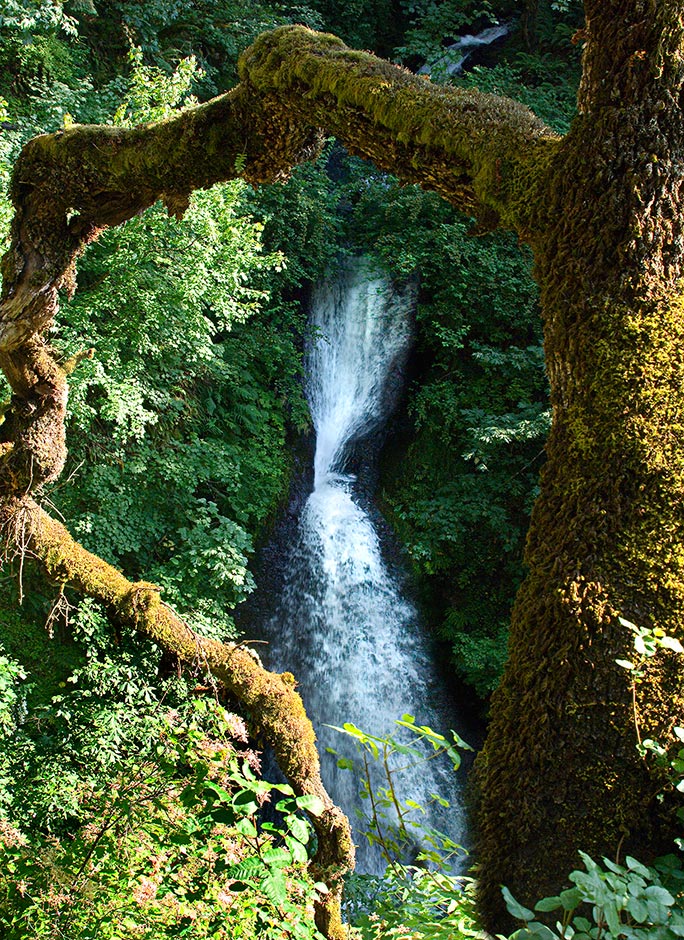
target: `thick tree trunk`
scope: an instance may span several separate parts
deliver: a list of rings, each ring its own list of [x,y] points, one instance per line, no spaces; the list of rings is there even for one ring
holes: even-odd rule
[[[663,652],[650,664],[634,710],[630,675],[615,659],[634,659],[633,634],[618,622],[619,617],[684,638],[684,297],[682,289],[684,126],[682,120],[684,30],[681,1],[595,0],[587,5],[587,42],[579,117],[553,163],[544,210],[533,241],[545,323],[545,343],[554,414],[540,496],[533,513],[526,554],[529,573],[515,604],[507,670],[492,705],[492,719],[484,753],[479,757],[481,898],[491,928],[503,924],[500,885],[505,884],[525,903],[557,892],[579,860],[577,850],[614,858],[628,852],[646,860],[672,848],[673,820],[654,796],[665,781],[637,753],[637,734],[671,744],[673,727],[684,719],[682,668],[675,654]]]

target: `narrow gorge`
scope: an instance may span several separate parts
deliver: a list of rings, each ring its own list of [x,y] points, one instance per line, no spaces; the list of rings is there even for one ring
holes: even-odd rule
[[[407,712],[436,730],[447,730],[453,721],[448,694],[440,679],[418,610],[402,591],[402,577],[383,552],[382,523],[368,490],[356,476],[372,476],[375,447],[371,444],[389,418],[400,393],[411,342],[416,289],[411,283],[400,288],[372,272],[363,258],[345,263],[336,279],[315,288],[311,302],[311,328],[306,359],[306,390],[316,436],[312,487],[280,552],[284,569],[277,608],[268,615],[262,631],[270,646],[264,657],[271,669],[293,671],[318,737],[327,788],[355,823],[359,803],[359,769],[340,768],[331,748],[348,759],[354,757],[353,742],[331,728],[349,722],[373,735],[385,736],[397,730],[394,721]],[[446,832],[456,841],[464,841],[464,823],[456,781],[450,768],[433,761],[398,776],[399,798],[412,799],[429,809],[421,821]],[[382,868],[378,850],[367,846],[357,832],[358,870],[376,872]],[[447,810],[431,798],[435,792],[451,804]]]

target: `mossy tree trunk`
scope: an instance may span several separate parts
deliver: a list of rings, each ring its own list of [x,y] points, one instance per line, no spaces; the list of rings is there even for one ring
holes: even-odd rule
[[[618,622],[619,617],[684,638],[684,298],[682,286],[684,130],[682,119],[684,5],[678,0],[588,0],[583,79],[580,94],[580,114],[555,158],[532,244],[542,293],[546,355],[554,414],[540,496],[534,511],[525,555],[529,571],[514,608],[508,667],[494,700],[488,737],[478,768],[482,903],[492,925],[502,923],[500,885],[507,884],[524,903],[558,892],[567,873],[579,866],[578,849],[615,859],[629,851],[641,859],[672,850],[673,827],[666,808],[653,799],[663,783],[637,752],[637,722],[642,737],[672,743],[672,727],[684,718],[681,662],[673,652],[658,654],[639,689],[635,716],[630,675],[615,659],[634,660],[633,634]]]
[[[349,149],[477,214],[484,226],[506,225],[532,244],[541,288],[554,418],[540,498],[534,512],[527,552],[529,574],[515,606],[509,666],[492,708],[491,730],[478,766],[483,907],[490,927],[502,923],[499,884],[506,883],[525,900],[559,888],[581,849],[612,855],[629,846],[644,856],[667,843],[668,819],[654,799],[659,784],[638,756],[629,674],[614,661],[631,653],[631,637],[617,617],[676,633],[681,630],[684,562],[682,505],[684,373],[681,252],[683,2],[679,0],[587,0],[586,52],[580,116],[562,142],[525,109],[506,99],[434,86],[369,55],[350,51],[334,38],[291,26],[262,36],[241,59],[241,85],[231,93],[160,124],[133,129],[75,128],[28,143],[14,175],[15,218],[12,248],[5,258],[0,359],[15,392],[0,444],[0,482],[7,532],[12,538],[16,519],[30,519],[30,549],[51,575],[99,598],[174,652],[196,650],[197,641],[177,619],[151,631],[139,598],[159,611],[149,587],[120,584],[120,575],[76,545],[33,501],[32,494],[61,473],[65,452],[63,421],[68,382],[43,336],[57,310],[57,288],[69,286],[77,253],[105,226],[119,223],[161,198],[173,213],[182,213],[191,190],[241,174],[254,183],[276,179],[315,150],[321,127],[340,136]],[[681,668],[673,655],[656,658],[637,710],[642,734],[663,739],[682,716]],[[237,659],[214,650],[206,659],[228,685],[249,698],[253,694],[229,674]],[[330,936],[340,936],[338,893],[318,919]],[[301,792],[312,786],[310,750],[290,773]],[[272,690],[266,698],[255,698],[257,711],[291,699],[260,676],[255,685]],[[351,861],[342,828],[331,841],[338,871]],[[293,736],[286,731],[279,746],[284,761]],[[269,725],[277,739],[285,711]]]

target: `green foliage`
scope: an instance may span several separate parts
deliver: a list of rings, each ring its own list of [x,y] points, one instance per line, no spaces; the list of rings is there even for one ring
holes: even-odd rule
[[[327,887],[312,884],[306,872],[312,832],[301,811],[316,815],[323,807],[314,797],[296,798],[288,786],[270,784],[258,778],[258,755],[250,749],[243,721],[210,699],[195,699],[195,685],[205,691],[207,678],[200,673],[182,679],[164,667],[154,646],[127,632],[115,636],[102,610],[90,600],[74,607],[68,598],[52,631],[62,638],[67,629],[83,654],[49,699],[32,694],[34,685],[45,680],[36,657],[28,669],[20,660],[33,641],[28,616],[15,618],[25,640],[18,657],[0,656],[0,923],[0,934],[10,940],[29,937],[77,940],[178,937],[297,937],[321,940],[313,924],[312,902]],[[263,804],[274,802],[283,822],[277,824],[257,819]],[[11,625],[3,614],[0,636],[17,646]]]
[[[478,21],[496,22],[496,15],[490,0],[402,0],[402,6],[409,20],[410,24],[405,33],[403,44],[395,49],[395,56],[401,61],[419,60],[431,64],[444,53],[444,46],[457,41],[460,33]]]
[[[138,47],[132,47],[129,53],[129,59],[132,69],[128,84],[127,94],[114,115],[113,123],[117,125],[130,126],[136,123],[162,120],[168,117],[177,109],[197,103],[196,99],[191,97],[191,90],[202,74],[198,67],[194,56],[182,59],[170,76],[159,67],[144,65],[142,50]]]
[[[0,653],[0,729],[5,729],[12,726],[18,718],[18,710],[21,706],[22,700],[22,691],[19,684],[28,677],[22,665]]]
[[[510,97],[526,105],[550,127],[561,134],[567,133],[576,109],[577,86],[579,79],[578,63],[572,61],[558,65],[558,60],[548,53],[518,53],[512,60],[494,64],[488,68],[477,66],[454,82],[460,87],[478,89],[484,92]]]
[[[204,938],[251,937],[321,939],[313,924],[312,905],[316,894],[327,891],[325,884],[313,885],[306,874],[311,829],[300,812],[319,813],[322,808],[313,798],[296,798],[288,786],[269,784],[254,774],[256,755],[247,748],[243,721],[204,699],[181,710],[157,707],[137,748],[108,766],[108,774],[74,793],[74,809],[79,822],[61,842],[34,829],[22,831],[1,820],[0,925],[7,940],[25,937],[118,940],[122,937],[155,938],[189,936]],[[257,827],[258,808],[274,799],[284,822]]]
[[[585,870],[574,870],[568,878],[575,886],[562,892],[559,896],[546,898],[538,902],[532,911],[517,902],[508,889],[502,889],[510,916],[525,922],[524,927],[512,934],[510,940],[618,940],[671,940],[684,936],[684,873],[680,859],[673,855],[660,859],[650,869],[628,855],[623,866],[604,857],[602,866],[580,851]],[[535,912],[545,913],[560,911],[554,929],[535,919]]]
[[[56,79],[73,67],[74,61],[72,47],[69,41],[77,35],[77,25],[75,19],[67,13],[59,0],[4,0],[0,20],[0,68],[3,75],[0,84],[5,92],[19,88],[27,88],[31,81],[40,80],[47,81]]]
[[[124,64],[130,44],[139,47],[146,63],[170,72],[181,59],[192,56],[200,63],[202,73],[198,83],[198,94],[203,100],[224,91],[237,82],[236,63],[238,56],[261,32],[289,22],[295,22],[321,29],[323,24],[318,16],[306,3],[264,2],[257,0],[241,3],[236,0],[191,0],[181,3],[176,0],[152,0],[143,4],[130,0],[108,0],[106,4],[90,4],[91,10],[82,9],[78,17],[80,32],[98,58],[91,63],[94,73],[102,81],[108,80]]]
[[[381,856],[389,866],[400,865],[404,856],[418,850],[416,859],[419,863],[444,867],[463,850],[446,835],[426,826],[420,818],[426,809],[411,799],[401,801],[395,783],[396,777],[421,767],[426,761],[447,758],[454,773],[461,763],[459,749],[471,749],[455,732],[451,732],[451,742],[443,735],[427,726],[418,726],[414,716],[406,714],[394,723],[404,732],[382,737],[372,735],[349,723],[335,730],[353,739],[361,759],[361,768],[348,758],[340,757],[337,765],[342,769],[360,771],[360,793],[369,810],[360,814],[362,831],[369,844],[379,848]],[[447,809],[450,804],[437,794],[433,794],[432,799]],[[383,783],[376,785],[372,766],[378,767]]]
[[[0,254],[4,253],[9,243],[9,231],[13,213],[12,207],[6,196],[9,186],[12,162],[12,144],[7,134],[1,134],[0,139]],[[6,100],[0,97],[0,123],[9,123],[9,117]]]
[[[647,665],[659,652],[664,650],[671,654],[684,654],[684,646],[677,638],[669,635],[661,628],[652,629],[638,626],[624,618],[618,617],[619,623],[633,634],[634,653],[631,659],[617,659],[616,664],[629,672],[631,683],[634,726],[639,754],[646,760],[652,759],[655,767],[661,770],[660,778],[665,780],[664,792],[673,790],[684,794],[684,743],[684,728],[676,726],[672,728],[672,737],[669,743],[642,737],[639,694],[643,688],[648,688],[649,678]],[[684,806],[680,806],[677,812],[680,821],[684,822]],[[683,843],[681,839],[677,841],[681,849]],[[663,799],[663,791],[658,798]]]
[[[538,49],[553,53],[553,63],[558,67],[564,61],[575,59],[576,63],[581,56],[573,38],[574,34],[584,24],[584,5],[582,0],[538,0],[535,6],[532,27]]]
[[[488,940],[488,935],[479,927],[476,910],[475,881],[467,876],[459,877],[411,865],[397,870],[390,868],[382,879],[370,876],[353,876],[349,881],[347,889],[348,898],[346,908],[361,940],[402,940],[424,938],[431,940]]]
[[[324,25],[324,29],[335,34],[351,47],[371,50],[382,56],[389,57],[394,46],[400,41],[402,30],[406,22],[403,7],[399,0],[311,0],[311,6],[317,13]]]
[[[602,866],[580,851],[584,868],[568,875],[573,886],[556,896],[542,899],[531,910],[517,901],[505,886],[502,890],[509,914],[524,924],[508,940],[673,940],[684,935],[684,871],[680,857],[671,854],[647,867],[628,855],[623,866],[604,857]],[[443,848],[419,856],[419,866],[407,866],[401,862],[402,843],[384,838],[379,843],[389,866],[384,876],[352,876],[347,885],[346,911],[362,940],[402,940],[425,937],[434,940],[486,939],[489,935],[480,929],[475,908],[475,880],[454,875],[446,864],[450,858]],[[421,760],[415,746],[417,739],[428,743],[438,753],[444,749],[456,764],[459,758],[442,736],[417,725],[411,715],[397,723],[418,735],[409,746],[397,742],[394,735],[384,738],[370,735],[349,724],[338,730],[353,738],[366,759],[360,785],[372,808],[368,816],[369,838],[378,843],[378,834],[387,828],[386,811],[390,804],[401,821],[403,810],[386,797],[395,791],[391,756]],[[368,760],[384,769],[385,782],[379,788],[372,785]],[[557,913],[551,927],[547,915]],[[411,809],[414,801],[406,800],[406,809]]]
[[[269,277],[270,293],[275,295],[276,303],[282,303],[301,295],[301,290],[322,278],[334,268],[338,254],[345,247],[346,231],[339,210],[340,186],[332,181],[327,171],[327,162],[340,156],[331,140],[317,160],[295,168],[286,184],[243,191],[243,204],[246,211],[263,225],[263,240],[267,250],[282,252],[287,258],[287,263],[275,278]]]
[[[95,348],[94,359],[85,361],[72,376],[70,407],[71,454],[79,486],[59,489],[52,498],[73,521],[74,531],[96,552],[128,566],[132,572],[149,571],[169,588],[188,570],[188,599],[215,599],[218,610],[239,600],[250,583],[244,567],[251,544],[244,526],[252,528],[274,509],[287,476],[282,405],[275,389],[265,385],[277,369],[277,360],[259,361],[274,351],[269,334],[254,338],[232,332],[257,308],[263,293],[248,284],[250,269],[280,264],[280,258],[261,256],[258,229],[234,213],[241,185],[235,184],[198,195],[182,223],[170,222],[158,208],[109,233],[91,251],[81,267],[81,290],[64,309],[59,336],[66,359],[85,345]],[[201,586],[200,558],[208,560],[226,537],[232,545],[222,562],[217,556]]]
[[[78,290],[73,300],[64,302],[57,337],[66,360],[88,346],[95,351],[71,376],[69,426],[72,481],[53,492],[52,500],[71,521],[73,532],[91,549],[136,576],[151,577],[164,588],[166,598],[183,609],[197,628],[205,630],[212,619],[214,636],[231,628],[225,612],[254,586],[246,567],[254,533],[273,512],[288,485],[289,459],[284,447],[287,411],[301,407],[301,392],[292,378],[298,373],[300,357],[291,332],[298,315],[289,309],[269,321],[259,313],[268,295],[263,279],[284,264],[281,254],[261,251],[261,227],[243,214],[245,185],[237,181],[196,194],[182,222],[168,219],[159,205],[102,236],[80,263]],[[197,71],[193,62],[182,63],[171,78],[141,62],[137,53],[128,95],[117,111],[116,120],[130,122],[162,117],[186,101]]]
[[[414,716],[405,715],[397,721],[398,731],[385,737],[371,735],[348,723],[336,730],[353,739],[361,756],[360,793],[369,809],[361,818],[364,834],[370,844],[378,846],[387,868],[383,876],[353,875],[346,884],[345,912],[363,940],[398,940],[409,937],[429,937],[433,940],[461,940],[465,938],[485,938],[476,921],[473,879],[454,874],[453,861],[464,853],[449,837],[420,821],[425,809],[413,799],[400,800],[397,794],[396,777],[416,779],[425,761],[447,759],[453,772],[460,766],[460,750],[469,748],[453,731],[450,739],[426,726],[418,725]],[[420,846],[414,864],[405,864],[407,849]],[[340,767],[352,769],[350,760],[340,757]],[[436,793],[432,798],[448,809],[448,803]],[[376,784],[376,771],[380,772],[381,782]]]

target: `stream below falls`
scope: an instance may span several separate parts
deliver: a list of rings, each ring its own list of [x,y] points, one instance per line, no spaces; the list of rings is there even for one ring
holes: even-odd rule
[[[346,811],[355,829],[358,871],[378,874],[385,868],[378,850],[363,838],[356,810],[368,810],[368,802],[359,798],[360,769],[339,768],[339,756],[355,759],[354,741],[330,728],[349,722],[377,737],[398,732],[395,720],[409,712],[418,722],[445,733],[456,724],[453,708],[416,609],[402,589],[402,576],[385,557],[380,533],[384,527],[366,492],[349,468],[351,454],[358,463],[360,444],[381,432],[400,393],[404,368],[411,347],[416,288],[410,285],[401,289],[370,272],[362,258],[346,263],[337,278],[314,289],[311,304],[312,330],[306,357],[306,390],[316,435],[312,486],[278,554],[283,567],[276,605],[263,618],[259,633],[269,642],[262,657],[271,670],[293,672],[318,738],[324,782],[333,799]],[[427,809],[420,822],[446,832],[458,844],[466,840],[460,785],[447,759],[440,758],[395,776],[400,799],[411,799]],[[448,809],[432,799],[433,792],[449,802]]]

